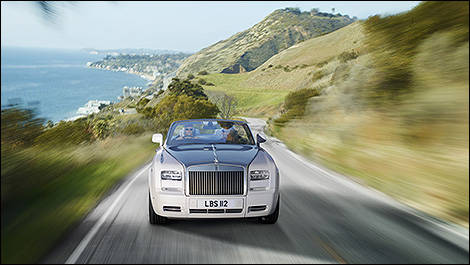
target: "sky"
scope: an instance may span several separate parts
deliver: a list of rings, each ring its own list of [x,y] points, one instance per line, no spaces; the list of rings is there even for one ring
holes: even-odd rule
[[[1,1],[1,46],[60,48],[76,49],[81,48],[109,49],[126,48],[143,48],[173,50],[187,52],[194,52],[249,28],[277,9],[288,7],[297,7],[306,12],[316,7],[322,12],[331,12],[334,7],[336,13],[364,19],[375,14],[388,15],[403,12],[414,8],[421,1],[301,1],[223,2],[219,1],[201,2],[147,2],[122,2],[118,1],[108,2],[54,2],[58,12],[53,20],[46,20],[37,3],[31,2]]]

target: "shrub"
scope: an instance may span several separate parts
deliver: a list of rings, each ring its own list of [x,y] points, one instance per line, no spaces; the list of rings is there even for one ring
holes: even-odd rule
[[[138,122],[134,122],[134,123],[127,124],[122,130],[121,132],[124,134],[129,135],[135,135],[140,134],[144,132],[145,132],[145,128],[137,123]]]
[[[389,101],[394,104],[401,99],[405,99],[407,94],[413,91],[413,81],[412,64],[418,52],[418,47],[429,37],[435,33],[439,32],[454,31],[453,46],[458,47],[468,41],[469,31],[469,2],[436,2],[430,1],[421,3],[411,11],[404,13],[385,17],[375,16],[371,17],[364,22],[364,28],[366,32],[366,40],[368,48],[372,53],[374,61],[374,67],[380,75],[376,75],[374,84],[365,91],[365,96],[372,105],[383,106],[384,101]]]
[[[2,148],[6,148],[13,149],[17,147],[28,146],[32,145],[34,141],[43,131],[43,125],[44,120],[36,117],[36,113],[32,110],[12,106],[1,110],[1,142]]]
[[[194,79],[196,77],[192,74],[189,74],[187,77],[188,80]]]
[[[318,63],[315,65],[319,68],[322,68],[324,66],[329,63],[329,62],[325,60],[326,61],[323,61],[319,63]]]
[[[109,136],[110,132],[109,125],[105,120],[101,119],[100,119],[93,123],[93,133],[95,138],[99,139],[103,139]]]
[[[144,97],[140,99],[136,105],[136,109],[139,113],[150,101],[150,100]]]
[[[321,78],[325,76],[325,72],[321,70],[315,72],[311,72],[313,73],[312,76],[312,81],[314,82],[321,79]]]
[[[203,85],[207,84],[205,83],[207,82],[203,79],[201,77],[198,81],[198,84]]]
[[[95,136],[94,132],[101,129],[94,128],[90,122],[86,118],[82,118],[74,121],[62,121],[52,128],[48,129],[33,141],[37,144],[54,146],[58,146],[66,144],[79,144],[85,142],[90,142],[94,140]]]
[[[303,89],[297,90],[289,93],[286,97],[283,106],[283,110],[280,112],[282,113],[280,117],[274,120],[274,124],[278,126],[284,126],[284,124],[290,120],[295,118],[299,118],[303,116],[305,111],[305,107],[307,103],[309,98],[320,95],[318,89],[313,89],[305,88]]]
[[[206,94],[204,93],[203,89],[200,85],[192,83],[187,80],[181,81],[178,79],[174,79],[170,84],[168,87],[169,91],[173,94],[178,95],[184,94],[195,98],[207,99],[208,98]],[[206,83],[204,79],[204,85]]]
[[[349,51],[346,51],[337,56],[340,62],[344,63],[350,60],[356,59],[358,56],[358,52],[353,50]]]
[[[202,71],[201,71],[197,74],[200,75],[208,75],[208,72],[204,70]]]

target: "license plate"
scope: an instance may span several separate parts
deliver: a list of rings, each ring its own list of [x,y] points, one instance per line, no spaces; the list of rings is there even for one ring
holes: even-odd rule
[[[198,208],[243,208],[243,201],[240,199],[205,199],[201,200],[198,200]]]

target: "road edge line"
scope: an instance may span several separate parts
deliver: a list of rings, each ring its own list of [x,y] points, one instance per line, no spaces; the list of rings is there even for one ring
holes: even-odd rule
[[[65,262],[65,264],[75,264],[75,263],[81,255],[90,241],[91,241],[102,225],[103,225],[107,218],[117,205],[123,196],[130,187],[140,176],[144,172],[150,167],[150,163],[140,170],[136,175],[125,187],[107,210],[93,226],[83,239],[81,240],[79,244],[70,255]]]

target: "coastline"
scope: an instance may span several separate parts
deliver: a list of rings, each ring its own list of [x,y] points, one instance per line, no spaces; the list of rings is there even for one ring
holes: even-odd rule
[[[89,62],[87,64],[87,68],[97,69],[110,71],[117,72],[123,72],[131,74],[137,75],[142,78],[150,82],[153,82],[156,78],[153,76],[147,73],[138,72],[131,70],[112,69],[109,66],[105,67],[99,67],[90,65],[93,63]]]
[[[87,68],[94,69],[104,70],[116,72],[124,72],[130,74],[136,75],[145,80],[150,81],[145,85],[149,86],[155,79],[153,76],[149,75],[149,74],[126,70],[126,71],[112,69],[108,69],[104,67],[98,67],[90,66],[91,62],[87,62],[86,65]],[[80,113],[80,110],[86,108],[87,105],[94,101],[101,101],[98,99],[92,99],[77,109],[74,114],[68,117],[53,123],[56,124],[62,121],[63,121],[67,122],[72,121],[89,116],[91,114],[101,112],[99,111],[92,111],[91,113],[83,114],[85,113]],[[112,101],[111,104],[113,103]]]

